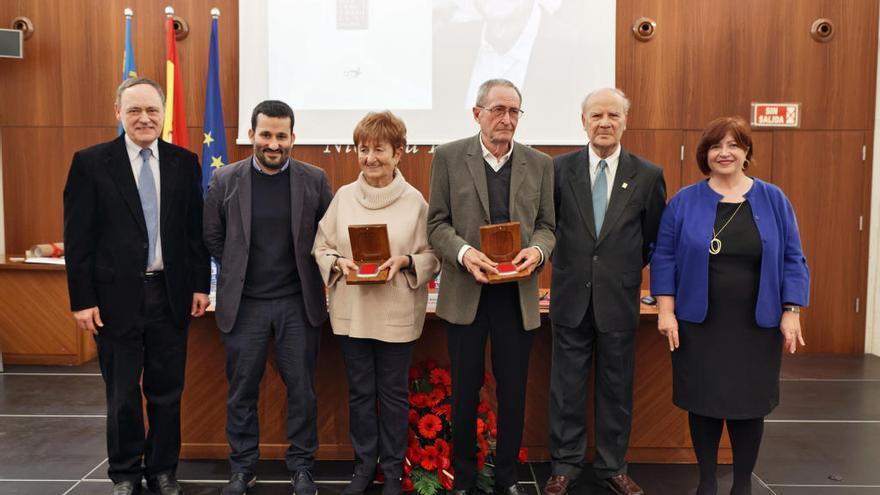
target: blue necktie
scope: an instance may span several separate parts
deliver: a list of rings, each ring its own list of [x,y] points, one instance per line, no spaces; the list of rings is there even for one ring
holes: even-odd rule
[[[597,237],[601,231],[607,204],[607,185],[606,170],[607,164],[605,160],[600,160],[598,164],[598,171],[592,189],[592,200],[593,204],[594,220],[596,231]]]
[[[138,186],[141,203],[148,235],[148,252],[146,268],[149,268],[153,264],[156,254],[156,245],[158,230],[158,202],[156,184],[150,164],[151,149],[141,149],[140,156],[142,160],[142,165],[139,176]]]

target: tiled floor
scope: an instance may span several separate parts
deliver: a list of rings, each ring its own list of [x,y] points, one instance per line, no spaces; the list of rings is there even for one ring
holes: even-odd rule
[[[767,420],[762,448],[753,479],[753,494],[800,495],[853,495],[880,494],[880,356],[796,356],[784,359],[781,404]],[[0,495],[67,495],[108,494],[111,486],[106,474],[106,450],[104,436],[104,405],[102,381],[95,362],[78,367],[6,366],[6,373],[0,373]],[[697,475],[694,465],[630,465],[630,474],[650,494],[692,494]],[[178,473],[188,495],[217,494],[228,476],[228,465],[222,461],[182,461]],[[250,493],[257,495],[290,494],[290,487],[282,461],[265,461],[258,466],[258,484]],[[314,471],[321,495],[337,495],[344,486],[352,468],[347,461],[320,462]],[[530,495],[538,495],[541,485],[549,474],[549,465],[543,462],[521,466],[520,478]],[[589,479],[581,479],[573,491],[576,495],[607,494],[612,493]],[[719,471],[719,494],[727,494],[732,478],[730,466],[720,466]],[[378,495],[380,489],[374,488],[370,495]]]

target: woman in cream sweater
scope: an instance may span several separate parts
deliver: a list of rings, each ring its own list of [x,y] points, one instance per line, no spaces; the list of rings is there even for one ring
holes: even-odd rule
[[[426,233],[427,204],[420,192],[406,182],[397,166],[403,154],[406,141],[405,124],[390,112],[369,113],[358,124],[353,133],[361,172],[356,181],[339,189],[319,225],[313,252],[329,291],[330,320],[344,357],[349,387],[350,432],[356,459],[352,482],[342,491],[343,495],[361,495],[374,479],[378,457],[385,476],[383,495],[400,494],[408,424],[408,372],[412,350],[422,330],[427,305],[427,285],[439,271],[439,261],[428,244]],[[389,268],[388,283],[374,285],[346,285],[345,276],[358,268],[353,261],[348,226],[360,224],[387,224],[391,257],[377,269]]]

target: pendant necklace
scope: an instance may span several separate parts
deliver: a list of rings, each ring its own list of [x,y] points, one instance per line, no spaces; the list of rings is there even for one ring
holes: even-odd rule
[[[713,226],[713,236],[710,242],[709,252],[713,255],[718,255],[721,251],[722,243],[718,236],[727,226],[735,216],[745,202],[746,201],[742,201],[736,208],[733,213],[721,227],[717,232],[715,230]]]

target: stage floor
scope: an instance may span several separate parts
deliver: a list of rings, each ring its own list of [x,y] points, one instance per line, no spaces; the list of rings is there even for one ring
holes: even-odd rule
[[[855,495],[880,493],[880,470],[876,461],[880,456],[880,356],[799,355],[784,358],[780,405],[768,419],[753,482],[754,494]],[[106,474],[105,417],[102,379],[95,361],[76,367],[7,365],[4,373],[0,373],[0,493],[7,495],[76,495],[109,493],[111,486]],[[691,494],[698,478],[695,465],[631,464],[630,475],[650,494]],[[229,475],[226,461],[187,461],[182,461],[178,473],[188,495],[216,494]],[[314,471],[321,495],[335,495],[341,491],[351,474],[351,463],[343,461],[321,461]],[[262,461],[257,470],[258,484],[251,494],[289,494],[290,487],[282,461]],[[519,478],[528,492],[537,495],[550,470],[548,463],[532,463],[521,466]],[[612,493],[588,480],[581,480],[573,492],[578,495]],[[730,466],[719,466],[719,493],[728,493],[731,480]],[[370,495],[379,495],[376,487]]]

